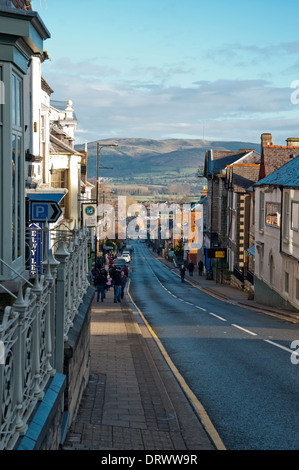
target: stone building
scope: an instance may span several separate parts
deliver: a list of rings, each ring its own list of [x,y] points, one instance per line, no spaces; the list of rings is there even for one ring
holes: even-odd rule
[[[299,149],[290,155],[287,162],[255,184],[256,200],[255,210],[256,214],[255,247],[255,300],[264,304],[299,311],[299,305],[299,185]]]
[[[37,13],[31,10],[29,2],[0,0],[0,78],[3,90],[3,99],[0,105],[0,124],[1,160],[2,166],[0,176],[0,220],[6,223],[1,223],[0,234],[0,281],[9,282],[8,288],[15,290],[13,282],[17,274],[25,274],[26,257],[25,248],[25,185],[26,175],[25,154],[27,155],[26,160],[29,159],[29,145],[31,145],[32,121],[28,118],[26,92],[26,83],[31,57],[42,55],[44,42],[51,35]]]

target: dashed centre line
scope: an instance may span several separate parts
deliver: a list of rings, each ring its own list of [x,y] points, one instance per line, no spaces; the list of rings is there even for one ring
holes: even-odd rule
[[[224,322],[228,322],[226,321],[228,320],[212,312],[209,312],[204,308],[194,304],[179,297],[174,294],[168,289],[167,289],[159,279],[151,267],[145,257],[144,259],[147,263],[154,276],[163,289],[168,292],[171,296],[186,304],[194,307],[208,313],[210,315]],[[294,353],[294,351],[290,349],[273,342],[269,340],[264,339],[263,341],[267,343],[277,347],[290,353]],[[230,325],[249,334],[253,336],[257,336],[257,334],[236,324],[232,324]],[[299,353],[295,352],[296,355],[299,355]]]
[[[247,333],[252,335],[257,336],[257,334],[238,325],[234,324],[231,325]]]

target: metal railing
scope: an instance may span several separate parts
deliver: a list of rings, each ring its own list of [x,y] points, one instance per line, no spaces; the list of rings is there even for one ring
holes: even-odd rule
[[[27,429],[30,416],[38,402],[43,398],[48,381],[57,372],[63,373],[63,365],[64,345],[89,285],[88,280],[88,245],[89,231],[84,228],[71,231],[52,231],[49,240],[51,248],[47,250],[47,256],[42,262],[42,274],[36,274],[33,284],[26,288],[20,283],[17,298],[12,306],[6,307],[0,321],[0,341],[4,346],[5,355],[3,363],[0,367],[0,450],[7,449],[13,449],[20,436],[24,435]],[[48,235],[49,229],[45,226],[43,235]]]

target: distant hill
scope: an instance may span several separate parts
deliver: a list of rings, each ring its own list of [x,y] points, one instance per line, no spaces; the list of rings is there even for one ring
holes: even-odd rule
[[[197,178],[197,170],[204,165],[204,161],[206,150],[213,149],[219,149],[235,151],[246,148],[251,148],[260,151],[260,144],[241,142],[210,141],[193,139],[184,140],[180,139],[154,140],[148,139],[121,138],[119,139],[100,141],[104,144],[118,143],[118,147],[102,147],[99,156],[99,177],[109,178],[109,187],[115,196],[122,195],[131,196],[140,202],[165,200],[181,202],[197,201],[207,180]],[[88,164],[87,171],[88,179],[96,178],[97,142],[90,142],[88,146]],[[84,145],[76,146],[76,150],[84,150]],[[109,190],[105,189],[106,198],[114,196],[109,195]]]
[[[172,139],[160,140],[124,138],[106,140],[100,141],[105,144],[114,143],[118,144],[118,148],[104,147],[100,149],[100,176],[112,178],[134,178],[143,175],[143,176],[160,173],[165,173],[187,169],[196,171],[203,164],[206,150],[213,149],[219,149],[236,151],[243,148],[249,148],[256,149],[259,154],[260,144],[255,143],[241,142],[209,141],[197,139]],[[96,177],[96,142],[92,142],[88,144],[88,178]],[[75,148],[79,150],[84,150],[84,145],[80,145]],[[101,166],[111,167],[114,169],[101,169]]]

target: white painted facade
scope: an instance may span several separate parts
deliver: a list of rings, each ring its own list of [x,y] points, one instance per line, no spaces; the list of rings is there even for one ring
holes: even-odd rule
[[[264,291],[256,290],[255,300],[272,305],[278,305],[279,296],[282,300],[281,307],[290,306],[299,310],[299,189],[281,188],[278,186],[265,186],[256,188],[255,219],[255,271],[256,285],[264,285]],[[277,208],[277,215],[274,214]]]

